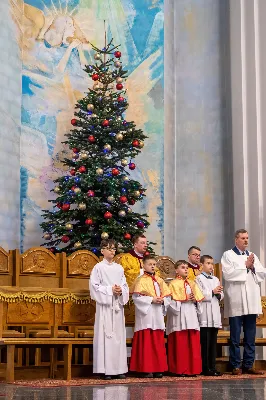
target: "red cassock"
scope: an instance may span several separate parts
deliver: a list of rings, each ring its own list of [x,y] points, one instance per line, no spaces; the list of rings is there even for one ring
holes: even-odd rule
[[[130,364],[130,370],[133,371],[147,373],[160,372],[164,372],[168,370],[164,334],[164,330],[159,330],[146,329],[135,332],[134,334],[132,346],[132,350]]]
[[[190,329],[188,330],[176,331],[168,335],[168,360],[169,372],[180,375],[182,374],[191,375],[199,375],[202,371],[201,351],[200,342],[200,332],[196,330]]]

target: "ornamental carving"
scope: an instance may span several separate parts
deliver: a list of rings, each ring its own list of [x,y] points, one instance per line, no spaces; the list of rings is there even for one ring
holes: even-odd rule
[[[96,310],[95,305],[94,303],[84,304],[78,304],[68,303],[63,305],[63,323],[65,324],[69,323],[86,324],[93,324]]]
[[[9,271],[9,258],[8,253],[6,253],[1,247],[0,250],[0,274],[3,273],[8,273]]]
[[[33,273],[49,275],[52,274],[56,274],[56,261],[55,257],[52,253],[47,251],[43,249],[33,249],[35,250],[30,250],[25,253],[21,256],[21,273]]]
[[[175,267],[174,269],[175,262],[169,257],[165,256],[158,256],[157,258],[156,256],[157,266],[157,267],[159,271],[160,277],[166,281],[170,281],[176,277]]]
[[[85,251],[78,251],[68,258],[67,262],[68,270],[68,276],[75,275],[83,276],[85,277],[89,277],[94,266],[99,262],[97,257],[89,252]]]
[[[17,303],[12,303],[8,304],[8,314],[7,323],[32,323],[36,322],[49,323],[49,303],[41,303],[37,302],[35,303],[31,303],[24,301]]]

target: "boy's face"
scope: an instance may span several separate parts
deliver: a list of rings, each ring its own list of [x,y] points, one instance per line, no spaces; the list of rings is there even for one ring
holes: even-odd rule
[[[205,259],[204,263],[202,265],[202,271],[209,274],[213,273],[214,269],[214,260],[212,259]]]
[[[156,268],[156,260],[154,259],[150,259],[146,261],[143,264],[143,268],[146,272],[150,273],[154,273]]]
[[[113,246],[109,246],[101,249],[101,253],[106,260],[110,261],[114,258],[116,250],[117,249]]]
[[[187,278],[188,274],[188,265],[186,264],[181,264],[176,270],[177,275],[183,278]]]

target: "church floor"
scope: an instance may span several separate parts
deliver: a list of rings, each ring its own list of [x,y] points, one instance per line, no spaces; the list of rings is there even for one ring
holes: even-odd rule
[[[78,386],[39,387],[21,386],[10,384],[0,384],[0,399],[17,400],[176,400],[220,400],[224,399],[229,400],[266,400],[266,378],[260,379],[239,379],[209,380],[205,381],[201,380],[194,381],[184,380],[177,382],[158,382],[153,380],[149,383],[144,383],[124,385]]]

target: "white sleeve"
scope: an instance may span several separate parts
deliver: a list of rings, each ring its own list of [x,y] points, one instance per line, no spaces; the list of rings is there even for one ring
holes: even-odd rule
[[[111,305],[112,303],[113,293],[112,286],[110,285],[106,285],[102,284],[101,279],[97,266],[95,266],[92,271],[90,277],[89,284],[90,294],[91,298],[97,302],[98,303],[104,305]]]
[[[210,290],[205,286],[204,285],[200,277],[199,275],[195,280],[201,291],[204,296],[203,302],[211,302],[212,298],[212,290]],[[202,278],[205,279],[207,278]]]
[[[169,303],[168,311],[173,314],[176,315],[178,315],[180,313],[181,307],[181,302],[179,301],[171,300],[170,305]]]
[[[240,256],[239,257],[239,262],[236,262],[231,259],[229,253],[225,252],[222,257],[221,261],[222,265],[222,270],[225,281],[234,282],[245,282],[247,279],[247,269],[245,263],[245,259]]]
[[[132,297],[134,303],[137,310],[141,313],[145,315],[147,315],[149,311],[152,304],[153,297],[136,294],[133,294]]]
[[[121,296],[118,297],[119,302],[121,305],[125,305],[129,300],[129,290],[124,273],[123,273],[121,286],[122,290],[122,292]]]

